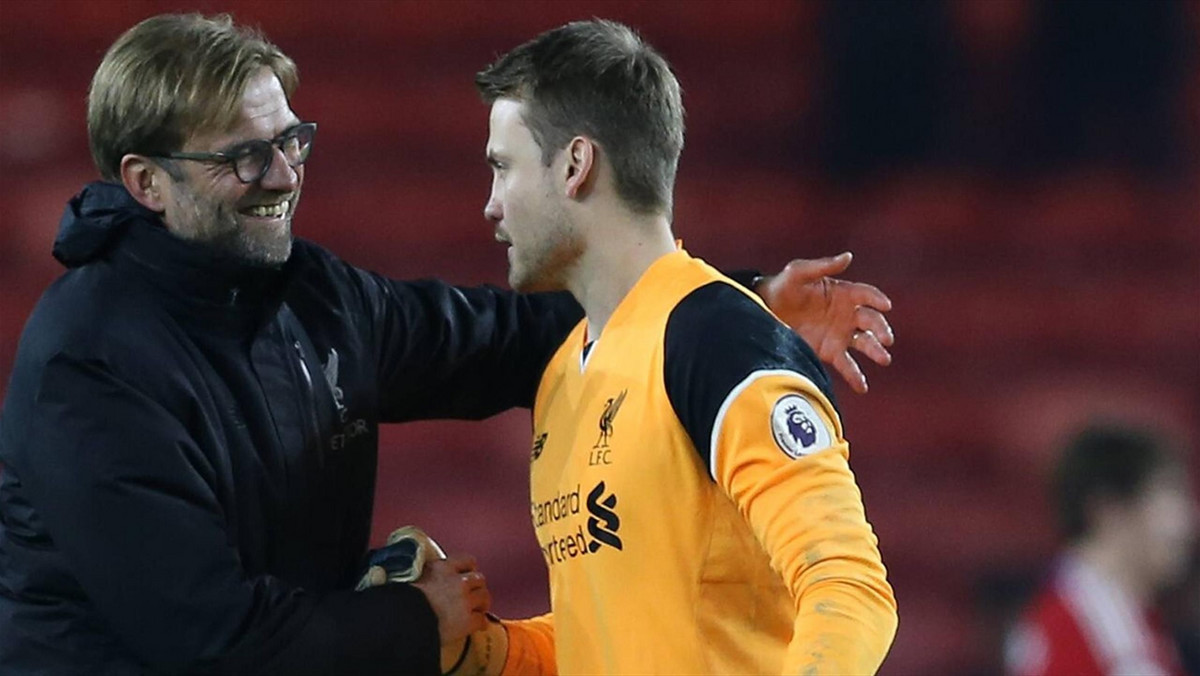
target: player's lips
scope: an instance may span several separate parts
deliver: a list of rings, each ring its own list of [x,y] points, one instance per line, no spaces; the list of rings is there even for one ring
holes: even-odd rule
[[[507,235],[503,233],[498,229],[495,233],[495,240],[502,243],[511,245],[511,240]]]

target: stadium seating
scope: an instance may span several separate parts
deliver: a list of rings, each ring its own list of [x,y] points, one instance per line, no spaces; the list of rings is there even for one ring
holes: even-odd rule
[[[873,390],[865,398],[838,390],[855,466],[901,605],[900,634],[884,673],[991,673],[997,630],[974,604],[973,585],[995,570],[1034,576],[1055,548],[1053,522],[1042,491],[1052,446],[1071,425],[1096,412],[1137,415],[1200,439],[1200,192],[1196,178],[1151,181],[1130,170],[1088,166],[1006,177],[942,166],[897,170],[848,186],[825,178],[804,152],[813,135],[807,124],[821,85],[817,3],[703,3],[703,7],[642,1],[617,16],[638,26],[673,61],[685,88],[689,130],[677,194],[676,229],[690,250],[726,268],[756,266],[772,271],[792,257],[828,255],[849,247],[858,255],[850,276],[879,284],[895,300],[896,362],[890,369],[867,368]],[[575,0],[504,9],[485,2],[455,4],[452,12],[431,3],[228,3],[237,18],[257,23],[296,59],[303,77],[294,108],[321,124],[295,228],[363,267],[402,277],[435,275],[463,283],[504,283],[504,260],[482,215],[490,174],[482,159],[487,117],[472,88],[471,75],[497,53],[563,20],[595,14],[592,4]],[[21,326],[39,293],[58,271],[47,253],[62,205],[89,176],[83,103],[90,75],[106,46],[138,18],[182,2],[75,3],[3,3],[0,13],[0,200],[6,222],[0,229],[0,383],[6,383]],[[382,448],[375,539],[402,523],[419,523],[450,549],[473,552],[487,572],[500,612],[514,616],[547,608],[544,573],[527,512],[528,417],[518,411],[481,424],[420,423],[387,430]],[[984,12],[963,21],[1010,21]]]

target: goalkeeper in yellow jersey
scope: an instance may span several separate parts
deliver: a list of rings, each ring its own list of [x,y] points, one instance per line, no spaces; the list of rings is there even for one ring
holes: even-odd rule
[[[684,133],[679,85],[663,58],[624,25],[594,19],[553,29],[500,58],[476,77],[477,86],[491,109],[487,158],[494,176],[485,214],[508,249],[510,284],[518,291],[570,290],[587,313],[547,365],[536,396],[531,464],[531,519],[549,570],[552,613],[535,619],[498,622],[472,636],[464,649],[443,650],[443,667],[455,673],[717,673],[859,674],[875,672],[892,642],[897,622],[895,601],[848,462],[849,449],[826,374],[812,348],[769,312],[757,297],[682,249],[672,234],[672,191]],[[862,331],[851,341],[867,353],[884,351],[874,331]]]
[[[494,179],[485,212],[499,241],[508,244],[509,282],[518,291],[570,290],[587,314],[553,357],[542,379],[534,407],[535,450],[531,460],[531,518],[549,570],[552,613],[544,617],[505,623],[508,644],[504,672],[869,674],[880,666],[898,625],[895,600],[848,461],[848,446],[827,376],[811,348],[771,314],[755,296],[682,249],[672,231],[672,191],[684,134],[680,87],[664,59],[625,26],[595,19],[554,29],[500,57],[475,79],[491,111],[487,157]]]

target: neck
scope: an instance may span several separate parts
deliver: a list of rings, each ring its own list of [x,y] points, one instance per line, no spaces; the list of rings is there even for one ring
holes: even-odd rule
[[[1132,551],[1120,543],[1108,541],[1100,538],[1094,538],[1077,544],[1073,549],[1075,556],[1112,583],[1126,592],[1139,604],[1144,605],[1151,602],[1155,591],[1152,582],[1141,574],[1137,559],[1140,553]]]
[[[667,216],[633,217],[624,215],[610,220],[598,220],[597,227],[587,229],[591,234],[585,251],[568,282],[568,288],[584,309],[587,316],[589,341],[597,339],[619,304],[651,265],[661,257],[676,250]]]

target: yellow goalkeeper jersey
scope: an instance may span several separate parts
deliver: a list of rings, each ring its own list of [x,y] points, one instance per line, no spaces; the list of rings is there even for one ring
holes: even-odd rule
[[[597,341],[588,350],[585,319],[549,362],[536,398],[531,466],[531,517],[549,572],[552,613],[532,620],[509,622],[510,650],[505,673],[553,672],[576,674],[849,674],[874,672],[887,652],[896,628],[895,601],[848,462],[848,448],[825,373],[809,347],[767,311],[755,296],[681,249],[656,261],[619,305]]]

